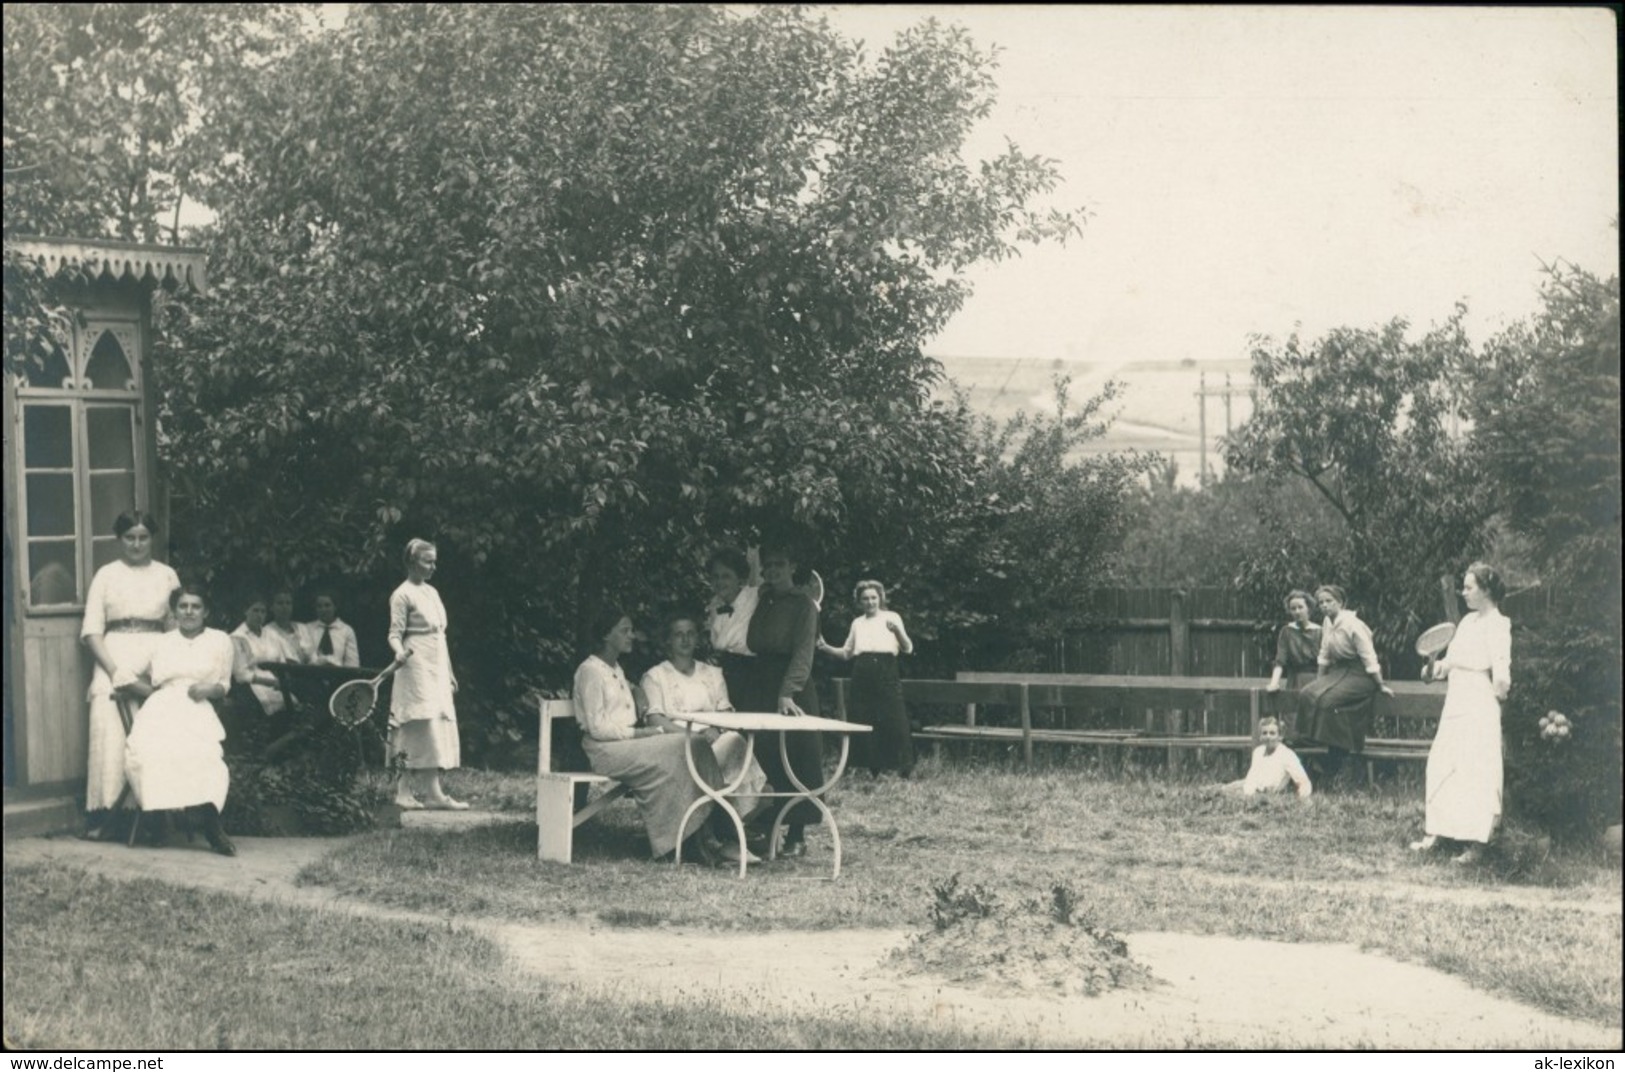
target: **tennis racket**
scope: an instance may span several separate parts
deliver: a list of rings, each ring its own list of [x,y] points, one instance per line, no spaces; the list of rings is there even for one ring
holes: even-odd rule
[[[812,570],[807,584],[801,586],[801,590],[814,602],[816,608],[820,610],[825,593],[825,588],[821,577],[816,570]]]
[[[1445,622],[1426,629],[1418,637],[1415,646],[1416,652],[1428,659],[1424,673],[1424,679],[1431,681],[1434,665],[1439,655],[1447,649],[1455,634],[1457,628],[1453,623]]]
[[[348,728],[355,728],[367,720],[377,702],[379,684],[398,669],[412,655],[409,649],[399,656],[377,676],[369,680],[350,681],[337,688],[330,697],[329,710],[335,721]]]

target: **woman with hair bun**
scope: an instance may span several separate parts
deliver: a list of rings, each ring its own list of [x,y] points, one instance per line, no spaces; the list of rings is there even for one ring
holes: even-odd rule
[[[388,642],[396,660],[403,660],[392,684],[389,748],[391,756],[405,754],[405,768],[396,789],[395,804],[404,809],[464,810],[469,806],[446,795],[441,784],[441,771],[460,766],[460,744],[453,695],[458,687],[447,647],[447,613],[436,589],[429,582],[437,567],[437,549],[432,542],[413,538],[406,546],[404,556],[407,578],[391,595]]]
[[[1499,572],[1485,562],[1475,562],[1465,570],[1461,595],[1468,607],[1445,654],[1432,666],[1432,679],[1448,681],[1446,697],[1427,763],[1424,837],[1411,845],[1412,851],[1430,851],[1443,839],[1464,843],[1463,851],[1453,859],[1462,865],[1476,862],[1498,825],[1502,808],[1503,768],[1500,708],[1511,687],[1511,622],[1498,610],[1506,590]]]

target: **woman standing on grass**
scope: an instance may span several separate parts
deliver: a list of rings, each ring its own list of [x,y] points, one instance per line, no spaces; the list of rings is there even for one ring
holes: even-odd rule
[[[453,696],[457,688],[446,639],[448,617],[437,591],[429,582],[437,567],[437,548],[425,539],[411,539],[405,549],[406,580],[391,594],[388,643],[397,660],[403,660],[392,685],[389,755],[405,754],[405,768],[396,789],[395,804],[404,809],[465,810],[469,806],[446,795],[441,784],[441,771],[460,766],[460,742]],[[423,793],[427,800],[419,800],[415,790]]]
[[[164,813],[155,833],[154,844],[160,847],[169,840],[169,812],[191,809],[201,813],[204,831],[213,850],[222,855],[235,856],[236,849],[221,827],[220,816],[230,784],[221,746],[226,734],[212,704],[226,697],[233,677],[234,642],[221,630],[206,628],[207,601],[200,587],[189,584],[176,588],[170,604],[179,629],[162,635],[145,669],[148,683],[133,686],[145,698],[134,719],[125,753],[125,770],[143,811]]]
[[[181,583],[172,568],[153,559],[152,547],[157,525],[144,511],[131,511],[118,516],[112,530],[119,540],[119,559],[102,566],[93,576],[87,595],[80,636],[94,658],[94,671],[88,692],[89,710],[88,760],[85,807],[88,813],[105,815],[118,801],[126,782],[124,765],[126,730],[118,710],[116,694],[133,686],[171,622],[169,596]]]
[[[1392,697],[1393,691],[1384,683],[1370,628],[1345,606],[1346,592],[1337,585],[1322,585],[1314,593],[1323,617],[1321,644],[1317,660],[1318,676],[1298,693],[1298,739],[1327,747],[1327,756],[1320,782],[1324,788],[1337,775],[1348,754],[1362,752],[1370,716],[1370,700],[1378,690]]]
[[[818,639],[818,649],[830,655],[854,662],[852,682],[853,715],[856,721],[874,728],[868,764],[875,775],[890,769],[905,778],[912,777],[914,761],[910,727],[904,704],[898,667],[899,656],[913,653],[913,645],[900,616],[887,608],[884,586],[877,580],[861,580],[854,589],[854,599],[863,612],[853,620],[843,647],[834,647]]]
[[[1454,862],[1474,864],[1496,829],[1501,815],[1503,778],[1501,705],[1510,691],[1511,623],[1498,609],[1506,590],[1499,572],[1484,562],[1473,562],[1463,576],[1462,597],[1468,607],[1444,656],[1433,665],[1431,679],[1448,681],[1446,698],[1426,767],[1425,836],[1410,846],[1413,851],[1431,851],[1442,838],[1467,843]]]
[[[587,645],[589,652],[574,676],[573,697],[576,715],[583,733],[583,747],[594,772],[625,784],[637,802],[654,858],[661,859],[673,854],[680,841],[693,850],[688,857],[708,864],[723,860],[739,862],[738,845],[722,843],[707,820],[715,809],[709,802],[693,810],[679,837],[678,825],[689,807],[706,797],[689,772],[689,762],[713,789],[725,785],[714,754],[703,736],[690,734],[662,714],[648,712],[635,695],[618,660],[634,647],[632,620],[618,608],[604,608],[588,622]]]

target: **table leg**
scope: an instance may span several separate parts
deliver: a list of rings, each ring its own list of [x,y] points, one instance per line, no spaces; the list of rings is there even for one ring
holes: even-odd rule
[[[675,864],[681,865],[683,833],[692,814],[708,800],[722,807],[732,821],[735,828],[739,847],[739,859],[738,878],[746,876],[748,854],[745,830],[741,816],[728,798],[737,791],[749,773],[753,751],[753,733],[745,734],[747,761],[733,781],[720,789],[713,789],[698,772],[693,755],[694,737],[699,736],[704,747],[711,747],[700,734],[696,734],[692,722],[687,729],[689,740],[684,755],[691,779],[705,796],[692,802],[679,821],[677,844],[673,855]]]
[[[838,826],[833,813],[818,796],[833,788],[843,774],[848,758],[850,737],[848,733],[840,733],[840,750],[836,767],[830,778],[817,788],[809,788],[800,781],[790,763],[786,742],[786,733],[779,732],[780,757],[787,777],[797,790],[779,810],[769,837],[769,860],[775,857],[784,816],[798,802],[807,801],[819,809],[830,829],[834,851],[833,860],[832,881],[839,876],[842,853],[842,848]]]

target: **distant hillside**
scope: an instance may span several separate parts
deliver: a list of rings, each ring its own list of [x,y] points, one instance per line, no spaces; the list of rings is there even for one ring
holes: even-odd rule
[[[1052,383],[1057,376],[1071,375],[1073,400],[1089,399],[1109,380],[1116,379],[1123,387],[1114,407],[1118,417],[1109,435],[1098,444],[1100,451],[1135,449],[1171,455],[1178,464],[1182,483],[1194,483],[1200,456],[1202,406],[1197,393],[1206,386],[1206,427],[1209,471],[1222,471],[1218,444],[1226,428],[1226,399],[1217,393],[1226,386],[1226,376],[1234,394],[1229,399],[1229,420],[1232,428],[1249,418],[1252,407],[1246,389],[1250,381],[1250,365],[1245,360],[1209,361],[1130,362],[1114,365],[1099,362],[1013,357],[956,357],[935,354],[950,378],[966,391],[972,408],[1001,422],[1021,411],[1047,411],[1053,404]]]

